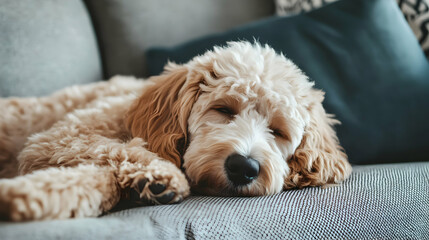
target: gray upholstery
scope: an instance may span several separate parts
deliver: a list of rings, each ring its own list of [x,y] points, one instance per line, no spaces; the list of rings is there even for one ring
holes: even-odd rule
[[[103,58],[106,78],[118,74],[134,75],[139,77],[145,76],[144,61],[144,51],[150,46],[170,46],[210,33],[219,32],[244,23],[273,14],[274,10],[274,4],[272,0],[182,0],[178,1],[164,0],[85,0],[93,18],[94,25],[96,29]]]
[[[135,231],[135,238],[145,239],[141,229],[151,224],[138,219],[149,218],[154,228],[152,233],[160,239],[361,239],[429,239],[429,162],[420,163],[356,166],[350,179],[343,184],[325,189],[317,188],[309,188],[284,192],[273,196],[248,198],[190,197],[180,204],[159,206],[142,207],[113,213],[97,219],[85,219],[18,224],[0,223],[0,239],[53,239],[63,232],[62,239],[135,239],[126,231]],[[100,230],[103,223],[105,230]],[[77,226],[82,226],[82,231]],[[93,227],[89,228],[90,223]]]
[[[15,96],[38,96],[48,94],[55,90],[74,84],[91,82],[102,79],[101,65],[94,32],[85,6],[81,1],[77,0],[60,1],[56,0],[0,0],[0,97]]]
[[[0,223],[0,239],[5,240],[47,240],[51,239],[66,240],[70,240],[74,239],[78,240],[121,239],[127,240],[142,239],[156,239],[154,233],[153,225],[148,216],[137,215],[125,217],[107,216],[100,218],[89,218],[74,220],[68,220],[46,221],[23,223]]]

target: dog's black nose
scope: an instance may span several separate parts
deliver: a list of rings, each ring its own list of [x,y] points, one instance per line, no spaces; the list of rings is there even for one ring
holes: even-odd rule
[[[241,185],[245,185],[253,181],[258,176],[260,167],[259,162],[252,158],[243,156],[238,154],[231,154],[227,159],[225,163],[225,168],[229,179],[233,184],[238,186]]]

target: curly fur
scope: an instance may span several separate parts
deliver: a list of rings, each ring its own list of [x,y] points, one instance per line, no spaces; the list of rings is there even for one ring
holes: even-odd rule
[[[351,167],[337,139],[333,126],[337,121],[322,108],[323,92],[313,88],[313,84],[292,62],[269,47],[245,42],[233,42],[224,47],[217,47],[183,65],[168,64],[164,73],[144,81],[128,77],[116,77],[109,81],[64,89],[50,96],[38,98],[16,98],[0,99],[0,105],[4,113],[0,117],[0,177],[9,179],[0,179],[0,215],[14,221],[96,216],[111,209],[122,198],[129,198],[130,189],[137,192],[139,198],[163,204],[166,194],[172,197],[170,202],[177,202],[188,196],[191,188],[199,192],[212,195],[250,196],[273,194],[286,189],[339,183],[350,175]],[[261,166],[259,176],[252,182],[244,186],[235,186],[229,182],[224,169],[225,159],[235,153],[254,158]],[[153,190],[154,183],[165,187],[161,192]],[[218,108],[227,108],[231,113],[226,114]]]

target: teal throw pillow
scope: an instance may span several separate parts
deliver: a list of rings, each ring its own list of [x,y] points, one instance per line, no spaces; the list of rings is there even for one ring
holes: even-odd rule
[[[274,17],[246,25],[221,34],[214,35],[200,39],[172,48],[154,48],[147,52],[148,69],[152,75],[159,74],[168,60],[183,63],[217,45],[223,45],[228,41],[240,40],[257,41],[268,44],[278,51],[283,53],[300,67],[318,87],[326,92],[324,104],[327,112],[335,114],[342,123],[336,127],[340,141],[349,156],[351,163],[358,164],[388,163],[414,161],[429,161],[429,64],[412,32],[394,0],[343,0],[305,14],[289,17]]]

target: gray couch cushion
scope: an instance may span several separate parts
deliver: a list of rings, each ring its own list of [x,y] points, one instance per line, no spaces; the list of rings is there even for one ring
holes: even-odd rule
[[[210,33],[222,31],[237,25],[256,19],[274,14],[274,2],[270,0],[201,0],[197,1],[191,0],[172,1],[168,0],[107,0],[103,1],[95,0],[85,0],[93,18],[94,25],[100,40],[100,45],[103,56],[105,72],[105,78],[118,74],[123,74],[139,76],[145,76],[144,64],[144,52],[148,47],[160,45],[165,46],[170,46]]]
[[[40,96],[72,84],[85,83],[101,79],[101,63],[91,22],[84,4],[78,0],[61,1],[53,0],[0,0],[0,97],[15,96]]]
[[[58,237],[58,233],[63,232],[62,239],[133,239],[129,234],[121,235],[133,228],[135,238],[145,239],[141,229],[148,224],[138,220],[149,217],[152,222],[154,235],[161,239],[429,239],[429,162],[416,163],[380,165],[356,166],[350,179],[343,184],[325,189],[317,188],[309,188],[284,192],[273,196],[246,198],[203,197],[198,196],[190,197],[180,204],[160,206],[143,207],[116,212],[97,219],[84,219],[16,224],[4,223],[0,224],[0,239],[52,239]],[[85,226],[82,231],[77,229],[77,225]],[[105,224],[105,230],[101,230],[101,224]],[[88,230],[92,228],[92,233],[88,236]]]
[[[133,216],[121,217],[113,217],[107,216],[100,218],[90,218],[75,220],[40,221],[39,222],[17,223],[0,223],[0,239],[5,240],[47,240],[51,239],[64,240],[75,240],[121,239],[127,240],[156,239],[154,233],[153,225],[148,216],[142,216],[137,214]]]

